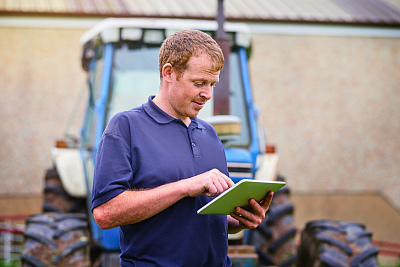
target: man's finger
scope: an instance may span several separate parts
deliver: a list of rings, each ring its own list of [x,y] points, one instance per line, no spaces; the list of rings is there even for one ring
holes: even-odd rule
[[[250,213],[260,216],[262,216],[263,219],[267,210],[266,208],[253,199],[250,199],[249,203],[252,208],[252,212]]]
[[[229,188],[235,185],[235,184],[232,180],[232,179],[225,175],[224,176],[226,183],[227,181],[228,188]]]
[[[224,179],[221,179],[220,182],[221,183],[223,187],[223,191],[224,191],[228,189],[234,185],[233,181],[230,178],[224,175],[224,178]],[[227,178],[226,180],[225,177]]]
[[[254,229],[262,222],[256,222],[247,217],[248,216],[251,217],[251,214],[244,210],[243,209],[241,213],[238,213],[238,211],[231,213],[231,217],[232,217],[240,222],[240,224],[244,226],[244,228],[249,229]],[[244,213],[248,213],[247,216]]]
[[[217,193],[217,189],[213,183],[211,183],[207,186],[209,187],[205,189],[208,189],[205,191],[205,195],[210,196],[215,196]]]
[[[219,194],[223,192],[224,190],[225,192],[225,188],[224,184],[220,184],[222,183],[218,180],[214,182],[213,185],[214,185],[216,189],[216,193]]]
[[[272,201],[274,193],[272,192],[274,191],[269,191],[264,199],[261,204],[262,207],[267,210],[269,207]]]

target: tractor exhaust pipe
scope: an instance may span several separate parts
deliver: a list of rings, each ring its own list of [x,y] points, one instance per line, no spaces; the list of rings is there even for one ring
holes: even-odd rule
[[[224,29],[225,16],[224,15],[223,0],[218,0],[217,17],[218,27],[215,38],[216,41],[220,46],[224,56],[224,66],[220,73],[219,80],[217,87],[218,89],[214,91],[214,115],[230,115],[229,95],[230,96],[229,71],[230,42],[227,35]]]

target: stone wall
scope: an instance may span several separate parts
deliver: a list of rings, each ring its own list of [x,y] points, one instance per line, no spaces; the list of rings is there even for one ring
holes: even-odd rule
[[[0,86],[1,90],[0,103],[0,120],[3,124],[0,128],[0,176],[1,182],[0,195],[40,195],[43,188],[43,178],[46,168],[51,167],[51,148],[56,140],[63,137],[70,117],[85,85],[85,75],[80,65],[81,47],[78,40],[84,31],[63,29],[8,28],[0,27]],[[79,134],[84,103],[78,107],[77,118],[70,129],[72,133]],[[86,101],[84,93],[82,101]]]
[[[308,193],[329,194],[341,193],[356,194],[363,192],[382,194],[395,208],[400,209],[400,200],[397,196],[400,188],[400,140],[398,136],[400,128],[400,39],[354,37],[299,36],[265,35],[253,35],[253,51],[250,63],[250,69],[255,101],[260,108],[269,143],[276,144],[280,158],[280,172],[287,177],[287,182],[294,192],[302,194]],[[51,166],[51,149],[56,139],[63,137],[68,121],[85,86],[85,75],[80,65],[81,48],[79,40],[85,29],[17,28],[0,27],[0,119],[2,123],[0,130],[0,196],[11,195],[41,195],[42,179],[46,168]],[[85,93],[70,132],[79,134],[86,97]]]
[[[269,143],[275,144],[280,157],[280,172],[287,177],[288,184],[296,193],[314,193],[323,194],[373,192],[382,195],[399,210],[400,204],[398,193],[400,186],[400,138],[400,39],[382,38],[307,36],[255,35],[253,39],[253,53],[250,65],[255,101],[260,108]]]

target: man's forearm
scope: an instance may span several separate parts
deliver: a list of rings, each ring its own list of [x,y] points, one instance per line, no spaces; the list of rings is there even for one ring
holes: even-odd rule
[[[230,178],[216,169],[214,169],[190,178],[184,179],[147,190],[128,190],[120,194],[114,198],[99,206],[93,210],[94,217],[100,228],[107,229],[123,225],[136,223],[152,217],[175,203],[186,196],[195,197],[204,194],[208,196],[217,196],[223,192],[234,184]]]
[[[164,210],[186,196],[185,191],[181,186],[179,182],[166,184],[159,187],[147,190],[128,190],[120,194],[114,198],[99,206],[93,210],[94,217],[100,228],[107,229],[128,224],[133,224],[149,218]]]

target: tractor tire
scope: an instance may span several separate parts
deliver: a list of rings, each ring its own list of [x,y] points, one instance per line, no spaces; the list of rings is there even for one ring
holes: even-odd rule
[[[347,266],[356,267],[373,267],[378,266],[377,258],[378,252],[378,248],[371,245],[371,232],[366,231],[364,225],[356,223],[331,220],[309,221],[301,235],[301,241],[298,250],[297,266],[306,267],[328,266],[335,267],[343,267]]]
[[[75,213],[86,213],[86,198],[76,198],[69,195],[64,189],[62,185],[60,177],[55,169],[50,169],[46,171],[45,178],[44,197],[43,208],[43,212],[52,212]]]
[[[24,234],[24,242],[21,257],[22,267],[41,267],[66,266],[75,267],[90,266],[89,253],[89,233],[87,220],[87,216],[83,214],[44,213],[31,216],[26,219],[26,230]]]
[[[259,258],[259,266],[268,266],[291,267],[295,266],[296,256],[296,247],[295,240],[297,229],[294,224],[293,217],[294,206],[289,201],[290,192],[289,188],[286,186],[276,192],[275,193],[273,199],[265,218],[261,224],[254,230],[250,231],[250,236],[249,243],[254,245]]]

